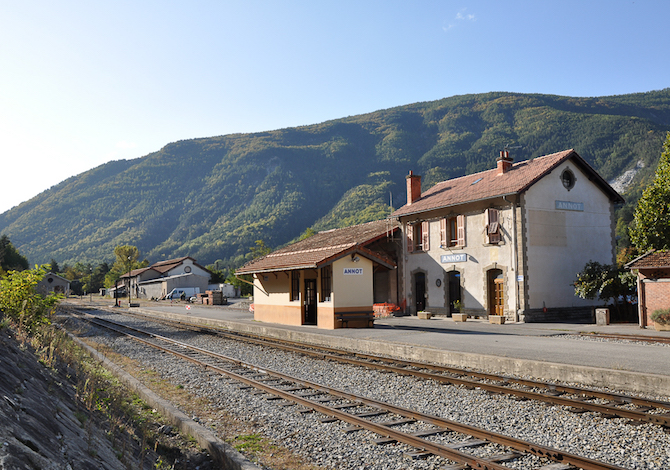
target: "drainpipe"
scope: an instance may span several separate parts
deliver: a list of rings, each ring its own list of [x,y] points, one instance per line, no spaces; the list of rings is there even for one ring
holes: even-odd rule
[[[513,203],[507,200],[507,196],[503,196],[503,199],[506,203],[511,204],[513,212],[512,213],[513,224],[512,233],[512,243],[511,247],[515,279],[515,308],[514,317],[515,321],[518,321],[519,314],[518,313],[520,304],[519,299],[518,265],[517,242],[517,233],[516,210],[516,203]]]

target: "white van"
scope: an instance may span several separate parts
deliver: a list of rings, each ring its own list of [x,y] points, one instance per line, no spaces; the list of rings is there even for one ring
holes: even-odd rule
[[[174,288],[171,292],[167,294],[166,299],[170,299],[177,300],[182,298],[182,296],[187,300],[191,298],[197,296],[195,295],[201,292],[199,287],[192,288],[184,287],[182,288]]]

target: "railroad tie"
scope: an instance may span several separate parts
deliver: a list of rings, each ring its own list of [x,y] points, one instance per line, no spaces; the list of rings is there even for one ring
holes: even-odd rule
[[[462,448],[482,446],[490,443],[486,440],[474,439],[470,439],[464,441],[453,443],[446,444],[445,446],[452,449],[457,450]]]
[[[490,457],[486,458],[486,460],[495,463],[504,462],[517,459],[523,455],[517,452],[509,452],[507,453],[503,453],[494,455]]]
[[[410,434],[415,437],[426,437],[447,432],[450,432],[450,430],[443,428],[435,428],[433,429],[415,432]],[[388,438],[381,438],[375,439],[372,442],[377,445],[383,445],[387,444],[396,443],[397,441],[396,439]]]

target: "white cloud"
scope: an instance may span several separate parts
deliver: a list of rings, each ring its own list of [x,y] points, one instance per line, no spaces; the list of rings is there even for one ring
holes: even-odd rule
[[[457,14],[455,19],[463,21],[461,20],[475,21],[476,19],[474,14],[466,14],[466,8],[462,8]]]
[[[450,23],[442,27],[444,32],[448,32],[457,26],[458,22],[467,21],[476,21],[476,18],[474,14],[466,13],[467,8],[463,8],[457,13],[455,17],[456,23]]]

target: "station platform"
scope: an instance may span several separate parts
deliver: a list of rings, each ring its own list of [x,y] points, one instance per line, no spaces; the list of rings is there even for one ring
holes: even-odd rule
[[[253,315],[244,303],[233,303],[227,306],[205,306],[183,303],[143,302],[141,306],[130,310],[150,315],[201,324],[209,324],[236,331],[266,335],[278,338],[408,359],[542,379],[576,383],[589,387],[607,387],[615,390],[650,394],[670,400],[670,344],[664,344],[578,338],[574,336],[582,332],[666,337],[670,339],[670,331],[657,332],[652,328],[641,329],[637,324],[614,324],[608,325],[553,323],[506,323],[502,325],[490,324],[487,320],[469,319],[465,322],[455,322],[451,318],[435,317],[426,320],[413,316],[380,318],[375,320],[374,328],[344,328],[332,330],[320,329],[315,326],[293,326],[253,321]],[[75,303],[86,306],[88,298]]]

